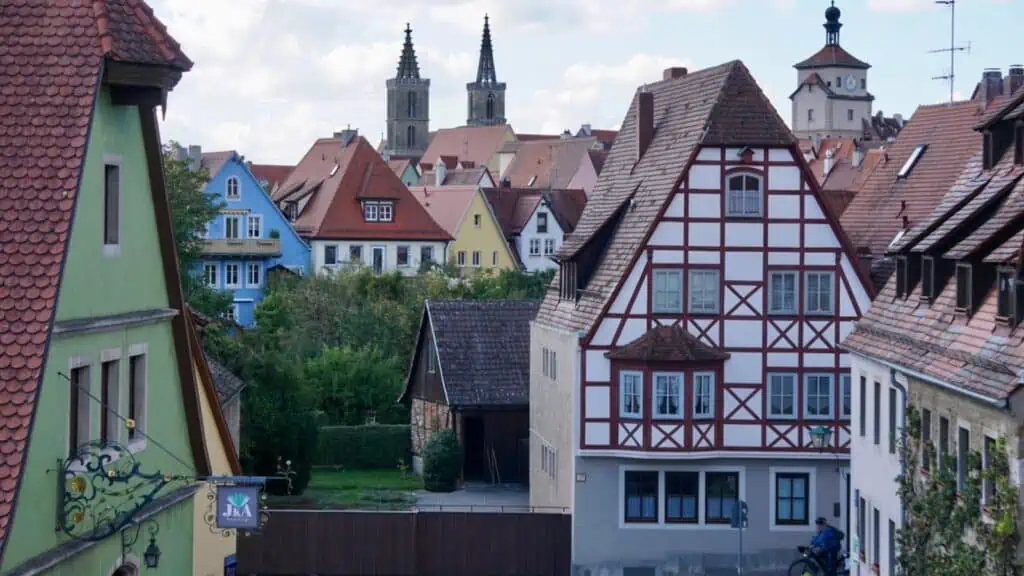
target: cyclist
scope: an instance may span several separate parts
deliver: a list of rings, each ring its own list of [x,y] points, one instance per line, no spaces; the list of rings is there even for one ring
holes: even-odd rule
[[[825,575],[831,575],[835,573],[835,569],[838,557],[841,552],[841,538],[838,531],[829,525],[827,521],[824,517],[818,517],[815,522],[817,531],[810,544],[811,552],[825,571]]]

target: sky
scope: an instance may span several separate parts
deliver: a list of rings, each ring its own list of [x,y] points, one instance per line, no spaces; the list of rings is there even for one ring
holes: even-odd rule
[[[507,83],[506,118],[518,133],[557,133],[589,123],[595,128],[617,128],[638,85],[661,79],[662,69],[678,64],[694,70],[735,59],[743,60],[787,123],[791,118],[789,97],[797,82],[793,64],[813,54],[825,44],[824,12],[829,0],[149,0],[150,5],[195,64],[170,95],[162,132],[163,139],[202,146],[204,151],[234,149],[255,163],[296,164],[315,139],[350,126],[376,146],[385,125],[385,80],[395,75],[407,21],[411,24],[421,75],[430,79],[430,130],[463,125],[466,117],[465,83],[475,79],[484,14],[490,15],[498,80]],[[949,73],[949,55],[927,53],[950,46],[950,9],[929,0],[835,0],[842,13],[841,45],[857,58],[869,62],[868,90],[876,96],[874,111],[910,117],[918,105],[949,101],[949,83],[931,78]],[[1023,0],[958,0],[956,7],[956,45],[971,48],[956,55],[956,99],[968,98],[984,69],[1024,64],[1024,45],[1014,41],[1024,20]]]

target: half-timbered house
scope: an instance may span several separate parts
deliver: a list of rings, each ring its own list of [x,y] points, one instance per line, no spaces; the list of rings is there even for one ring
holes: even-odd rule
[[[736,566],[736,537],[726,531],[740,501],[749,506],[744,560],[753,564],[786,564],[814,532],[814,518],[824,516],[839,527],[845,523],[844,471],[848,461],[850,398],[848,358],[837,346],[870,304],[870,293],[835,217],[829,211],[792,135],[741,61],[702,70],[667,69],[662,80],[638,88],[599,180],[576,229],[557,254],[559,270],[531,330],[531,504],[572,506],[574,513],[574,562],[578,567]],[[574,471],[548,481],[535,455],[552,451],[562,470]]]

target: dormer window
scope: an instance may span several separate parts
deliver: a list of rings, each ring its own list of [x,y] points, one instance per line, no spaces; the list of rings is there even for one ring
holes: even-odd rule
[[[994,154],[993,135],[990,131],[984,132],[983,141],[983,168],[986,170],[991,169],[994,165]]]
[[[1019,166],[1024,164],[1024,123],[1018,123],[1015,127],[1015,164]]]
[[[364,213],[364,220],[367,222],[374,222],[378,221],[378,204],[375,202],[365,202],[363,207]]]
[[[226,184],[226,199],[236,200],[240,198],[240,184],[238,178],[232,176],[227,179]]]
[[[1013,318],[1014,298],[1014,283],[1013,272],[1010,270],[1000,270],[998,273],[998,280],[997,317],[1006,320]]]
[[[363,203],[364,219],[367,222],[393,222],[393,203],[389,201],[366,201]]]
[[[756,175],[745,173],[729,177],[727,183],[727,216],[734,217],[760,217],[762,212],[761,178]]]
[[[926,150],[928,146],[927,144],[923,144],[917,146],[900,170],[897,175],[897,179],[903,179],[909,176],[910,173],[914,167]]]
[[[576,302],[576,264],[571,261],[566,261],[561,263],[560,270],[560,295],[562,301]]]
[[[968,312],[971,310],[973,301],[972,286],[972,265],[964,263],[958,263],[956,271],[956,307],[958,311],[963,311]]]
[[[897,297],[906,297],[908,290],[908,262],[906,256],[898,256],[896,264],[896,291]]]
[[[934,298],[933,290],[935,279],[935,265],[934,258],[930,256],[922,256],[922,283],[921,300],[929,301]]]
[[[389,222],[393,221],[393,204],[390,202],[382,202],[379,206],[378,214],[380,222]]]

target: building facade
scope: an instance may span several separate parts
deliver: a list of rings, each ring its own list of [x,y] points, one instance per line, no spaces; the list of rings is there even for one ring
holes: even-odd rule
[[[387,127],[386,139],[387,143],[385,155],[390,159],[407,158],[419,158],[427,148],[429,140],[429,110],[430,80],[421,76],[411,36],[411,29],[407,23],[403,48],[395,77],[386,81],[387,103],[386,123]]]
[[[497,80],[493,50],[489,24],[489,17],[485,15],[485,20],[481,44],[476,81],[467,83],[467,126],[485,126],[502,125],[506,123],[505,108],[505,98],[506,84]]]
[[[507,239],[515,252],[523,270],[533,272],[554,269],[557,265],[553,258],[562,245],[566,237],[573,232],[586,203],[586,194],[582,189],[566,190],[540,190],[504,187],[485,190],[490,203],[493,207]]]
[[[536,381],[536,359],[532,359],[531,393],[547,386],[569,391],[573,413],[539,407],[530,414],[533,467],[544,442],[558,454],[575,454],[571,469],[558,471],[572,479],[570,495],[557,479],[530,485],[533,503],[571,500],[574,516],[574,564],[583,569],[667,569],[673,566],[735,567],[737,553],[729,522],[741,501],[749,507],[749,524],[745,534],[744,563],[763,569],[785,569],[814,532],[814,518],[822,515],[841,528],[847,518],[844,477],[849,443],[850,387],[848,356],[837,348],[871,300],[837,222],[822,207],[819,186],[804,164],[792,133],[760,95],[760,89],[741,62],[689,73],[675,69],[637,92],[596,188],[574,233],[557,254],[560,269],[533,326],[533,352],[540,348],[542,377]],[[669,114],[670,107],[694,97],[696,86],[710,87],[719,98],[699,103],[686,118]],[[730,119],[763,117],[755,129]]]

